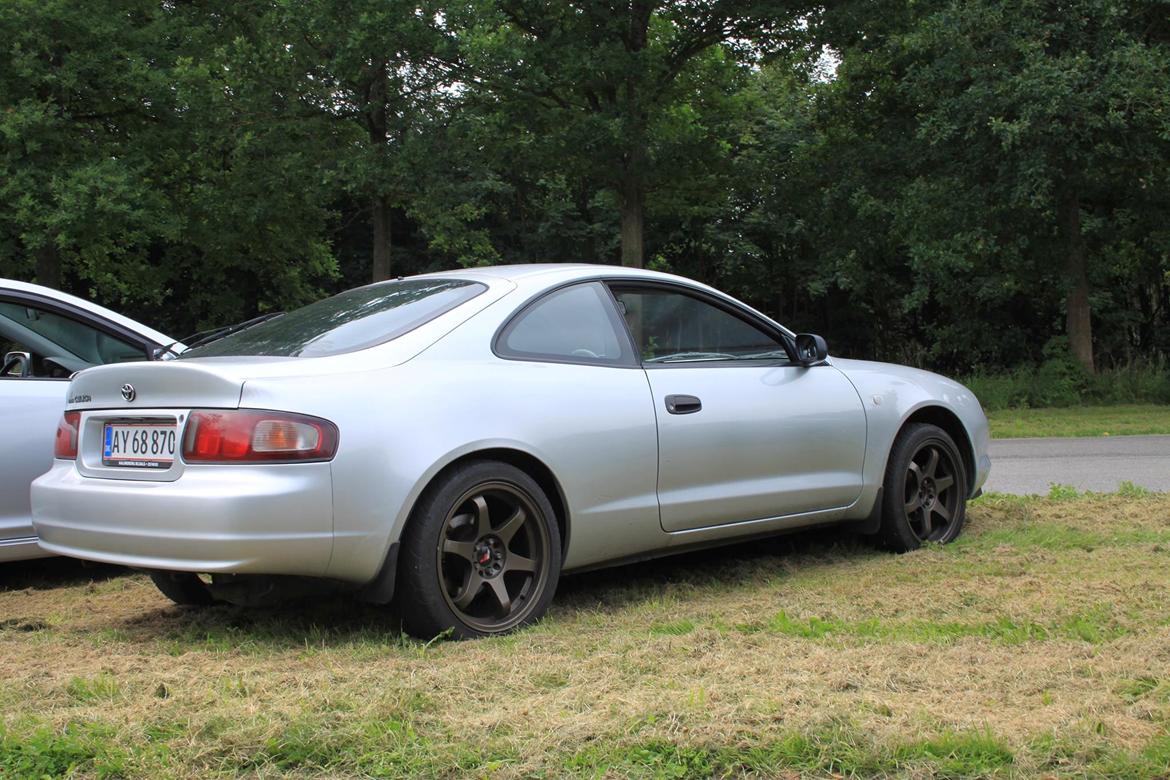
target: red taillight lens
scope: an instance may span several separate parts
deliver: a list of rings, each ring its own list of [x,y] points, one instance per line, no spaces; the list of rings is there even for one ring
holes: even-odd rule
[[[56,458],[69,459],[76,459],[78,444],[78,435],[81,413],[76,411],[67,411],[63,416],[57,427],[54,453]]]
[[[335,455],[338,441],[336,425],[323,419],[289,413],[246,410],[201,410],[190,413],[183,442],[183,459],[189,462],[285,462],[330,460]]]

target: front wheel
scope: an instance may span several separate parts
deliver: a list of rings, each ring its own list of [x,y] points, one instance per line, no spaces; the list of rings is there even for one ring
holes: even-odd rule
[[[459,466],[428,488],[420,500],[403,535],[399,571],[399,603],[407,632],[424,639],[444,634],[461,639],[503,634],[541,618],[555,591],[561,567],[561,540],[553,508],[539,485],[524,472],[508,464],[492,461],[476,461]]]
[[[917,423],[907,426],[896,438],[890,454],[883,486],[882,520],[879,535],[882,545],[900,553],[913,550],[928,542],[947,543],[958,537],[964,523],[968,484],[964,463],[952,438],[942,429],[934,425]]]

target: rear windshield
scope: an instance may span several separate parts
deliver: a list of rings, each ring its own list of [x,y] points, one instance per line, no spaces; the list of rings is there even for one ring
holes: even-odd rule
[[[455,279],[407,279],[379,283],[351,290],[279,316],[183,353],[180,358],[227,356],[321,357],[359,350],[395,339],[482,293],[487,287],[480,283]]]

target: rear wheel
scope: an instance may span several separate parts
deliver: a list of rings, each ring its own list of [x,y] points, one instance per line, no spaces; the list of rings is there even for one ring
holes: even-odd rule
[[[502,634],[540,619],[557,588],[561,564],[560,536],[552,506],[536,481],[512,465],[491,461],[475,461],[458,467],[427,489],[415,510],[403,536],[399,568],[399,603],[407,630],[416,637],[429,638],[447,633],[460,639]]]
[[[209,606],[216,603],[207,584],[196,573],[158,570],[151,570],[149,574],[156,587],[174,603],[185,606]]]
[[[953,440],[944,430],[934,425],[917,423],[907,426],[898,436],[891,450],[884,482],[882,519],[879,538],[885,547],[900,552],[913,550],[928,542],[947,543],[958,537],[964,523],[967,494],[967,478],[963,461]]]

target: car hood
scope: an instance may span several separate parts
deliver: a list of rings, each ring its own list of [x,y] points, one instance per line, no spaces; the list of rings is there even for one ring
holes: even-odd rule
[[[881,375],[887,378],[909,382],[920,386],[937,388],[946,392],[971,394],[971,391],[960,383],[939,374],[925,370],[897,364],[853,359],[847,359],[832,357],[831,364],[848,376],[864,380],[871,375]]]
[[[980,403],[972,391],[960,383],[941,375],[924,370],[896,364],[859,360],[832,358],[830,363],[851,381],[865,403],[877,405],[885,403],[887,409],[895,409],[903,416],[922,406],[940,404],[952,410],[972,429],[987,426]]]

